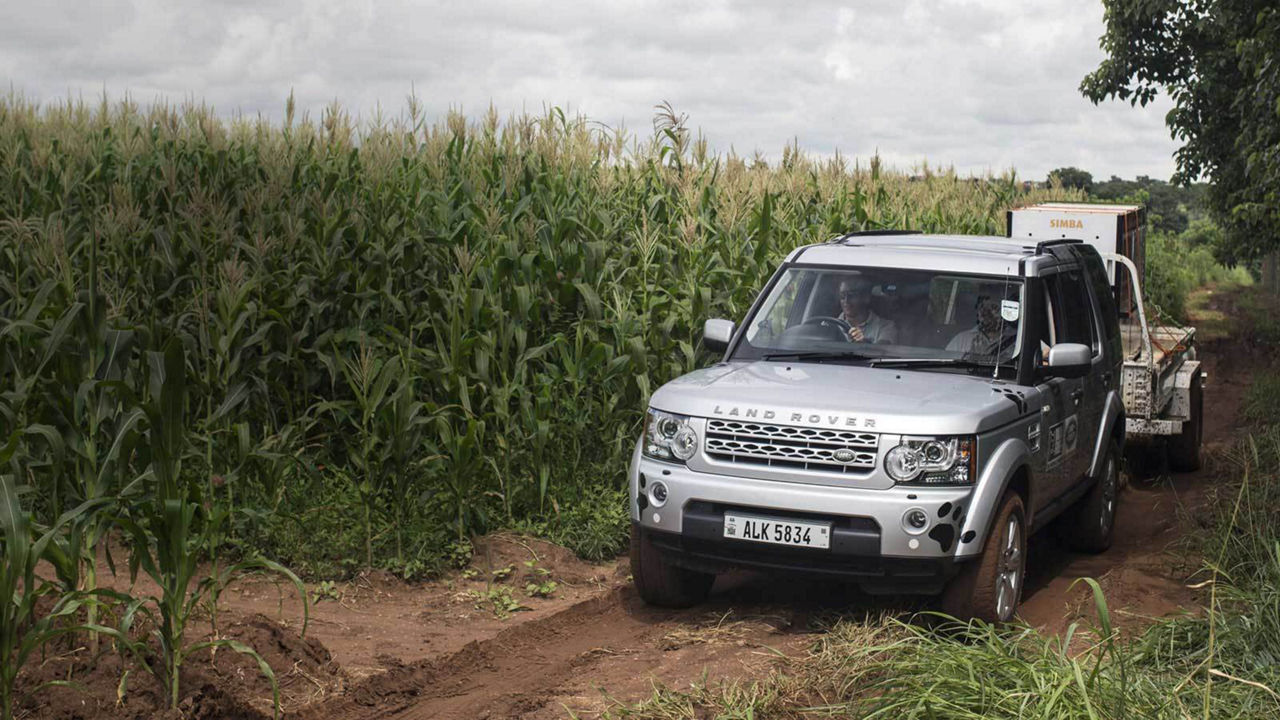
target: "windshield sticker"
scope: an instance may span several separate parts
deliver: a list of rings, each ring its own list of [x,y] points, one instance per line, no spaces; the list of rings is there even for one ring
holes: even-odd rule
[[[1020,303],[1015,300],[1003,300],[1001,306],[1001,315],[1002,319],[1008,322],[1016,322],[1020,315]]]

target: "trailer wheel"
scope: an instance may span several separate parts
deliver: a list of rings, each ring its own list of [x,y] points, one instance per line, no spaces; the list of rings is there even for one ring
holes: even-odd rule
[[[663,607],[678,608],[690,607],[704,601],[708,595],[715,578],[714,574],[695,571],[672,565],[652,543],[650,537],[639,527],[633,524],[630,539],[630,563],[634,586],[642,600],[649,604]]]
[[[1181,434],[1169,438],[1167,451],[1170,469],[1180,472],[1188,472],[1200,469],[1202,462],[1203,406],[1202,374],[1198,369],[1191,380],[1189,391],[1190,418],[1183,423]]]
[[[966,562],[959,574],[949,582],[941,598],[941,607],[944,612],[962,621],[978,619],[991,623],[1004,623],[1012,620],[1019,605],[1026,576],[1027,537],[1024,506],[1021,497],[1015,492],[1009,491],[1003,498],[979,557]]]

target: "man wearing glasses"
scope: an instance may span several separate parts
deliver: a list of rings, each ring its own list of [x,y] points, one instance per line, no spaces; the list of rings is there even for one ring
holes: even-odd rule
[[[841,308],[839,319],[850,325],[848,336],[851,341],[858,342],[881,343],[894,344],[898,339],[898,329],[893,321],[879,317],[871,309],[871,299],[872,283],[868,279],[858,276],[842,279],[839,288],[839,297]]]

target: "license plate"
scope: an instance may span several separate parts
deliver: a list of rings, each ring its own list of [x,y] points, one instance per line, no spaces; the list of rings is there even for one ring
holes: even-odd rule
[[[726,538],[774,544],[825,549],[830,547],[830,524],[725,512],[723,535]]]

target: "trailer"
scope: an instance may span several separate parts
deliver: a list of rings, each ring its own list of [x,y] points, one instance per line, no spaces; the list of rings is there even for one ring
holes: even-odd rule
[[[1126,444],[1137,451],[1164,451],[1172,470],[1188,471],[1200,468],[1203,431],[1203,389],[1205,378],[1195,345],[1195,328],[1166,324],[1151,325],[1142,293],[1145,257],[1145,212],[1141,206],[1070,203],[1049,203],[1009,210],[1007,236],[1040,240],[1071,238],[1093,245],[1105,259],[1120,316],[1124,358],[1121,388],[1125,410]]]

